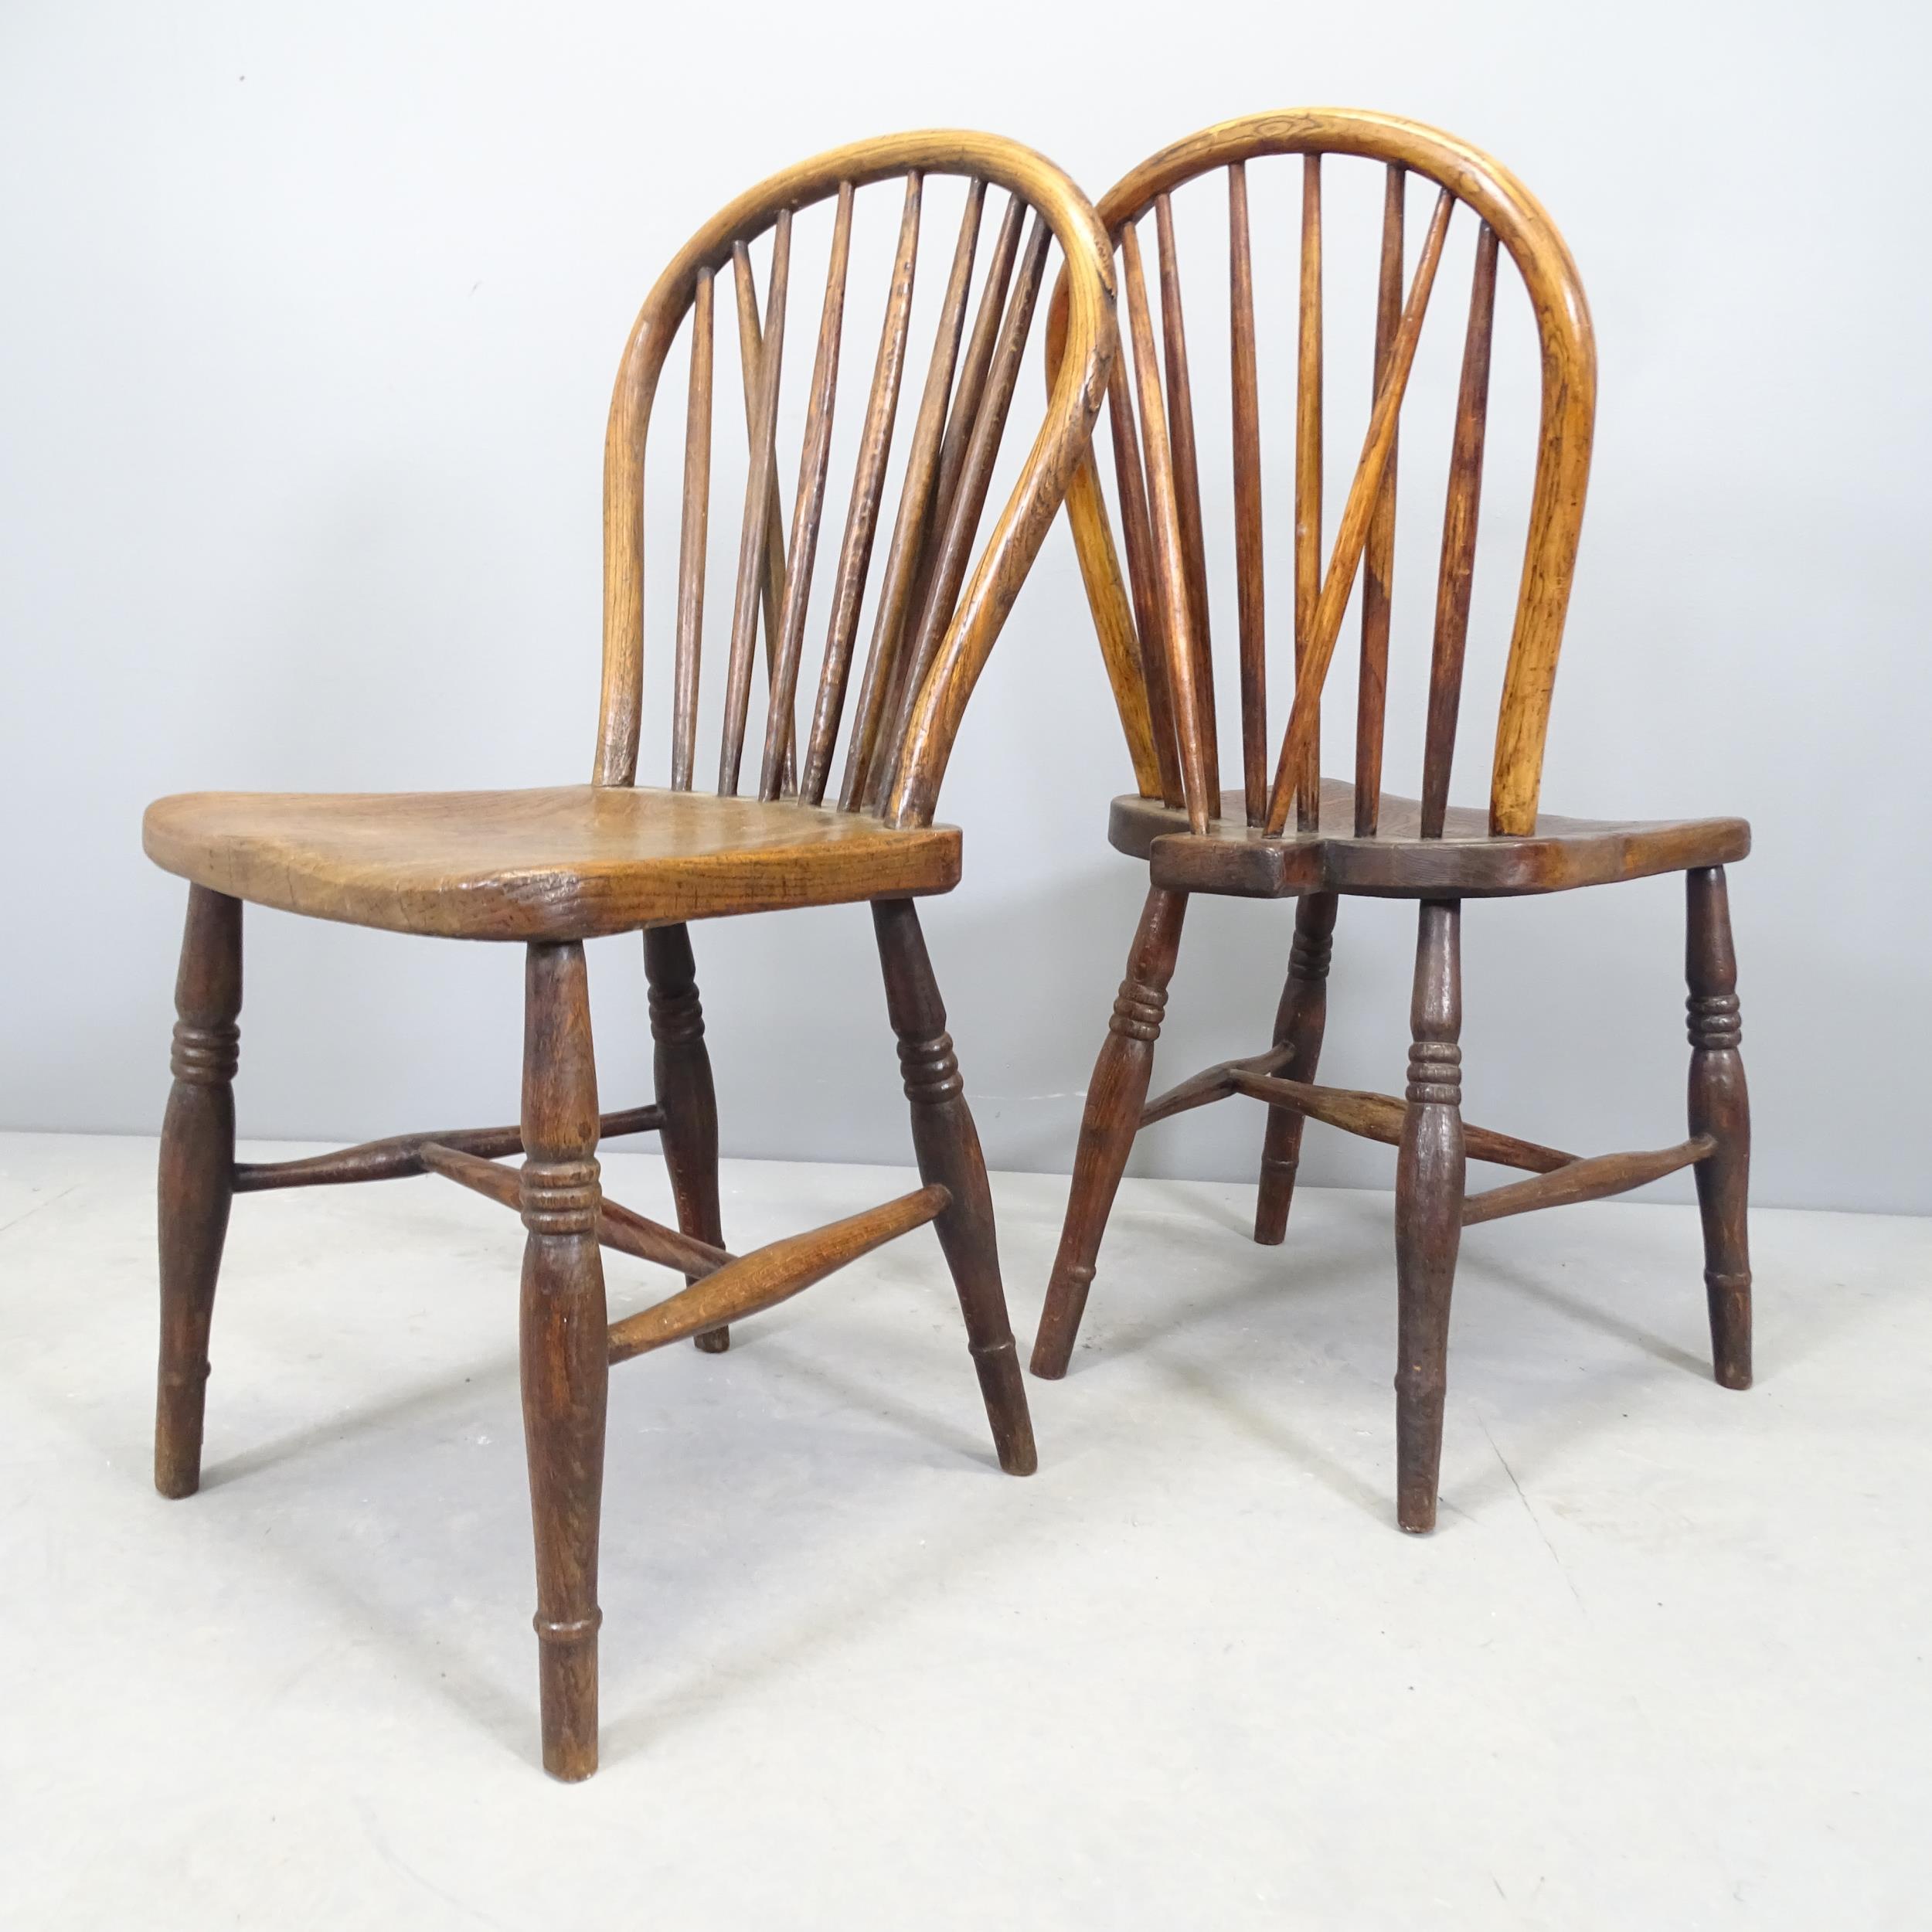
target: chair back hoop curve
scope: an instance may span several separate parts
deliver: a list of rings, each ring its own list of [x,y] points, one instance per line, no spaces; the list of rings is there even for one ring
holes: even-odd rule
[[[690,788],[710,431],[710,335],[714,280],[735,276],[751,457],[733,626],[719,791],[736,793],[756,634],[762,611],[772,696],[759,794],[871,812],[893,827],[927,825],[967,701],[1089,439],[1116,350],[1111,252],[1091,206],[1066,175],[1030,148],[992,134],[942,130],[895,134],[836,148],[774,175],[739,196],[698,230],[663,271],[638,315],[617,376],[605,444],[604,644],[596,784],[635,784],[643,701],[644,464],[652,406],[666,357],[687,318],[693,318],[692,395],[687,429],[684,556],[681,556],[672,784]],[[834,611],[808,735],[792,719],[837,376],[852,199],[860,189],[896,177],[906,183],[902,232],[835,581]],[[747,247],[770,231],[774,247],[763,338],[781,349],[791,216],[834,198],[838,204],[797,496],[784,529],[774,448],[780,355],[764,355]],[[972,560],[982,507],[1051,242],[1060,250],[1060,343],[1041,423],[992,533]],[[930,369],[906,344],[923,180],[936,175],[965,177],[968,199]],[[875,533],[886,562],[877,594],[877,620],[855,706],[846,706],[846,686]],[[902,379],[919,403],[895,526],[882,500]],[[978,311],[969,333],[966,304],[987,189],[1012,197],[986,265]],[[842,719],[849,729],[845,784],[826,790]]]
[[[1126,569],[1091,455],[1068,484],[1067,511],[1101,648],[1141,794],[1185,807],[1197,832],[1221,813],[1194,423],[1168,196],[1177,188],[1219,168],[1229,173],[1230,301],[1243,787],[1249,824],[1266,836],[1281,835],[1292,804],[1304,829],[1317,821],[1321,688],[1357,576],[1363,577],[1363,635],[1356,760],[1356,836],[1373,835],[1380,777],[1396,421],[1447,223],[1458,203],[1480,223],[1444,530],[1423,785],[1422,835],[1441,836],[1461,682],[1482,464],[1497,248],[1513,261],[1529,299],[1541,349],[1540,415],[1527,535],[1501,696],[1488,805],[1492,835],[1527,835],[1536,824],[1544,744],[1588,478],[1595,406],[1595,349],[1588,308],[1574,260],[1545,209],[1512,174],[1471,144],[1423,124],[1364,110],[1313,107],[1227,121],[1174,143],[1133,168],[1097,205],[1124,274],[1123,352],[1111,376],[1109,407]],[[1260,458],[1246,163],[1264,156],[1304,157],[1295,466],[1294,696],[1271,784],[1266,762]],[[1321,158],[1328,154],[1377,159],[1388,168],[1376,335],[1376,394],[1368,435],[1324,574],[1321,544]],[[1403,185],[1413,173],[1443,191],[1405,288]],[[1158,361],[1137,224],[1155,216],[1162,356]],[[1046,342],[1050,379],[1061,339],[1073,343],[1073,290],[1064,283],[1051,297]]]

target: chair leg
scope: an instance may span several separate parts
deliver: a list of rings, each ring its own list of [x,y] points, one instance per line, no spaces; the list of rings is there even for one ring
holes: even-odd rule
[[[536,1559],[543,1752],[545,1770],[561,1780],[579,1781],[596,1770],[597,1753],[597,1565],[607,1378],[606,1301],[596,1226],[600,1196],[596,1152],[598,1112],[585,964],[580,944],[533,944],[528,947],[522,1126],[526,1154],[521,1175],[521,1211],[528,1233],[521,1288],[521,1374]]]
[[[1274,1045],[1294,1049],[1277,1070],[1284,1077],[1311,1083],[1315,1077],[1325,1023],[1326,987],[1338,899],[1333,893],[1306,895],[1299,900],[1287,978],[1277,1010],[1274,1036]],[[1291,1208],[1305,1117],[1292,1109],[1271,1107],[1268,1114],[1260,1168],[1253,1238],[1259,1243],[1273,1245],[1283,1242]]]
[[[1444,1410],[1450,1304],[1461,1233],[1466,1164],[1461,1104],[1459,903],[1431,900],[1421,905],[1411,1013],[1412,1043],[1406,1097],[1407,1106],[1398,1161],[1396,1214],[1400,1309],[1397,1378],[1398,1522],[1404,1531],[1426,1533],[1435,1526]]]
[[[1104,1041],[1093,1073],[1077,1150],[1069,1202],[1030,1365],[1035,1375],[1056,1379],[1066,1373],[1095,1270],[1096,1260],[1115,1194],[1138,1129],[1187,903],[1186,894],[1155,887],[1146,900]]]
[[[1741,1024],[1725,871],[1719,867],[1691,870],[1687,875],[1687,1030],[1692,1049],[1689,1084],[1689,1123],[1691,1134],[1711,1135],[1716,1150],[1695,1168],[1705,1245],[1706,1286],[1716,1380],[1727,1389],[1747,1389],[1752,1383],[1751,1276],[1748,1253],[1747,1217],[1750,1135],[1748,1094],[1740,1053]]]
[[[952,1202],[934,1224],[957,1291],[1000,1465],[1009,1474],[1029,1475],[1037,1468],[1036,1450],[1000,1275],[991,1193],[983,1158],[914,903],[909,898],[874,901],[872,911],[890,1019],[896,1039],[921,1181],[947,1187]]]
[[[199,1488],[213,1308],[233,1195],[234,1112],[232,1083],[238,1066],[238,1016],[242,999],[242,902],[198,886],[191,886],[176,987],[177,1019],[171,1053],[173,1083],[162,1131],[158,1188],[161,1321],[155,1455],[155,1487],[165,1497],[185,1498]]]
[[[655,1093],[664,1114],[659,1142],[668,1167],[681,1231],[721,1248],[724,1245],[719,1195],[717,1114],[712,1070],[704,1040],[705,1026],[688,926],[679,924],[647,930],[643,937],[654,1057]],[[730,1344],[728,1326],[694,1336],[695,1346],[706,1352],[724,1352]]]

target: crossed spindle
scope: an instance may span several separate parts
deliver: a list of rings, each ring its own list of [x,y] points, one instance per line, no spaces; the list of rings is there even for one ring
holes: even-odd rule
[[[1386,164],[1370,421],[1323,570],[1323,322],[1321,155],[1303,156],[1294,473],[1294,696],[1271,779],[1268,775],[1264,515],[1250,218],[1245,162],[1228,165],[1230,362],[1243,803],[1247,823],[1272,838],[1284,833],[1291,807],[1303,832],[1319,828],[1321,696],[1358,576],[1363,586],[1354,794],[1355,837],[1375,835],[1381,790],[1396,508],[1398,423],[1457,196],[1441,189],[1404,296],[1405,166]],[[1118,233],[1132,368],[1117,367],[1109,393],[1122,533],[1158,789],[1169,804],[1185,804],[1192,829],[1202,833],[1221,811],[1199,461],[1183,305],[1171,198],[1153,196],[1161,294],[1161,349],[1157,353],[1137,216]],[[1423,836],[1442,835],[1465,649],[1480,497],[1498,253],[1497,234],[1485,223],[1478,239],[1439,573],[1424,760]],[[1094,487],[1089,471],[1070,495]]]
[[[782,382],[791,250],[791,213],[775,217],[762,318],[752,257],[742,237],[731,250],[749,451],[728,641],[717,791],[736,796],[741,784],[760,628],[767,640],[767,708],[757,782],[759,798],[822,804],[831,777],[877,535],[907,352],[921,224],[923,181],[917,171],[906,173],[900,228],[835,574],[823,654],[801,755],[795,720],[807,625],[828,486],[844,328],[855,191],[849,182],[839,187],[787,535],[775,433]],[[838,802],[845,810],[877,811],[902,773],[922,684],[938,658],[965,581],[1044,271],[1051,231],[1018,194],[1009,198],[987,258],[973,322],[965,325],[985,213],[986,183],[968,183],[861,673]],[[672,788],[689,790],[694,780],[709,509],[716,297],[712,270],[699,272],[692,294],[673,676]]]

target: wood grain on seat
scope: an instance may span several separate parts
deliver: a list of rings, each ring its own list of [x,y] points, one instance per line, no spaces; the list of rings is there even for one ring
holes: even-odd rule
[[[145,850],[162,868],[227,896],[304,915],[417,934],[525,941],[583,938],[709,916],[950,890],[960,876],[960,833],[944,825],[893,830],[872,818],[809,805],[628,787],[587,785],[501,791],[364,794],[185,794],[152,804],[144,821]]]
[[[1448,808],[1440,837],[1423,837],[1420,801],[1381,793],[1373,835],[1356,836],[1356,791],[1352,782],[1325,778],[1321,781],[1319,825],[1273,838],[1245,821],[1243,794],[1229,791],[1204,835],[1190,832],[1185,809],[1129,794],[1114,800],[1109,840],[1121,852],[1150,861],[1152,883],[1165,889],[1276,898],[1325,892],[1396,897],[1522,896],[1552,892],[1732,862],[1750,852],[1749,824],[1736,817],[1679,821],[1597,821],[1540,814],[1530,835],[1492,837],[1484,810]]]

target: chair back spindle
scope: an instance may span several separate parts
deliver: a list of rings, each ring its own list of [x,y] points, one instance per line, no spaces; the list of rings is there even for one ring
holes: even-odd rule
[[[1478,238],[1443,535],[1431,670],[1421,804],[1421,828],[1423,837],[1440,837],[1446,814],[1468,630],[1483,465],[1491,348],[1498,250],[1495,231],[1485,223]]]
[[[1243,789],[1247,821],[1251,827],[1262,824],[1266,807],[1266,606],[1258,379],[1250,222],[1245,164],[1236,162],[1228,168],[1230,284],[1230,365],[1236,583],[1239,625]]]
[[[1382,473],[1364,555],[1355,766],[1355,835],[1372,835],[1376,829],[1381,783],[1395,528],[1399,420]],[[1379,268],[1372,395],[1378,394],[1386,380],[1401,309],[1406,172],[1400,162],[1391,162],[1386,168],[1383,233]]]
[[[673,706],[672,784],[674,789],[689,790],[692,781],[708,532],[714,349],[713,273],[708,268],[699,272],[693,302],[679,577]]]
[[[625,349],[606,438],[605,669],[595,782],[613,786],[637,782],[643,706],[645,449],[656,386],[675,341],[689,342],[672,663],[669,781],[675,790],[694,784],[703,656],[706,564],[717,519],[712,514],[716,277],[730,270],[738,321],[748,452],[722,680],[718,793],[735,797],[743,784],[760,631],[764,637],[765,708],[757,732],[756,796],[824,805],[842,734],[845,758],[836,805],[909,827],[928,824],[966,699],[1085,448],[1114,355],[1111,253],[1090,208],[1066,176],[1029,150],[989,136],[940,133],[890,137],[823,155],[742,196],[687,243],[648,297]],[[830,589],[813,592],[834,454],[849,287],[860,287],[854,211],[866,187],[897,183],[897,231]],[[935,179],[963,177],[964,205],[900,478],[891,535],[876,588],[868,589],[893,457],[900,392],[912,355],[922,230]],[[1057,249],[1063,309],[1046,411],[1006,504],[983,544],[981,528],[1049,257]],[[789,294],[801,216],[830,202],[830,236],[789,515],[779,453],[783,386],[788,361]],[[872,632],[855,699],[848,703],[856,642],[869,606]],[[990,247],[981,246],[989,188],[1008,197]],[[752,250],[770,237],[762,303]],[[808,669],[815,631],[823,636],[815,674]],[[802,685],[810,707],[802,737],[797,720]]]
[[[1323,513],[1323,345],[1321,155],[1318,152],[1303,156],[1296,397],[1294,670],[1298,682],[1309,648],[1321,586],[1321,544]],[[1301,768],[1295,774],[1299,826],[1308,831],[1318,824],[1320,769],[1319,713],[1318,710],[1303,751]]]
[[[1168,414],[1179,546],[1187,595],[1189,648],[1204,757],[1211,772],[1219,768],[1204,533],[1192,393],[1171,202],[1164,194],[1155,202]]]
[[[775,229],[763,335],[755,323],[754,274],[747,249],[741,241],[734,247],[734,264],[739,291],[750,458],[747,471],[730,639],[718,790],[720,796],[733,795],[737,790],[747,718],[760,597],[766,597],[767,634],[775,651],[777,624],[773,602],[782,608],[783,593],[770,600],[765,573],[768,536],[781,523],[776,469],[776,424],[782,366],[792,216],[790,209],[781,211]]]
[[[820,804],[826,787],[876,530],[905,361],[920,226],[921,195],[920,176],[908,174],[900,230],[837,570],[836,588],[801,795],[808,804]]]
[[[1189,369],[1175,192],[1209,172],[1226,171],[1233,570],[1239,637],[1240,808],[1247,825],[1269,838],[1298,832],[1379,835],[1387,726],[1396,524],[1398,430],[1454,211],[1466,206],[1476,218],[1473,276],[1451,440],[1421,758],[1420,835],[1443,836],[1467,648],[1482,479],[1498,261],[1506,250],[1527,292],[1541,347],[1541,411],[1527,535],[1498,711],[1488,820],[1493,834],[1526,834],[1535,828],[1549,708],[1587,485],[1594,407],[1594,351],[1587,308],[1573,264],[1550,219],[1521,184],[1478,149],[1421,124],[1355,110],[1312,110],[1222,124],[1155,155],[1103,199],[1098,212],[1120,257],[1126,347],[1107,391],[1121,548],[1096,468],[1086,465],[1068,491],[1069,518],[1141,794],[1182,807],[1196,832],[1222,815],[1199,437]],[[1301,157],[1294,423],[1292,693],[1270,775],[1262,447],[1251,190],[1254,163],[1274,156]],[[1332,156],[1380,164],[1382,221],[1376,262],[1372,387],[1367,430],[1324,559],[1324,163]],[[1321,708],[1336,645],[1359,580],[1362,603],[1351,826],[1321,823]],[[1439,191],[1406,281],[1407,185],[1414,175]],[[1157,330],[1141,254],[1141,227],[1151,213],[1158,251],[1160,315]]]
[[[839,190],[793,517],[785,591],[777,634],[760,794],[766,801],[779,798],[786,774],[784,755],[791,741],[798,668],[825,497],[840,352],[854,196],[850,183],[843,183]]]
[[[1130,227],[1121,237],[1121,254],[1141,424],[1145,436],[1155,593],[1179,738],[1182,786],[1192,828],[1204,832],[1212,815],[1202,703],[1196,683],[1198,662],[1192,640],[1190,600],[1185,570],[1168,423],[1155,359],[1143,264],[1137,232]]]
[[[975,181],[969,185],[912,442],[855,726],[850,740],[841,808],[854,811],[876,801],[877,786],[872,782],[882,713],[896,710],[900,642],[930,525],[933,491],[938,471],[947,411],[961,338],[984,199],[985,183]]]

